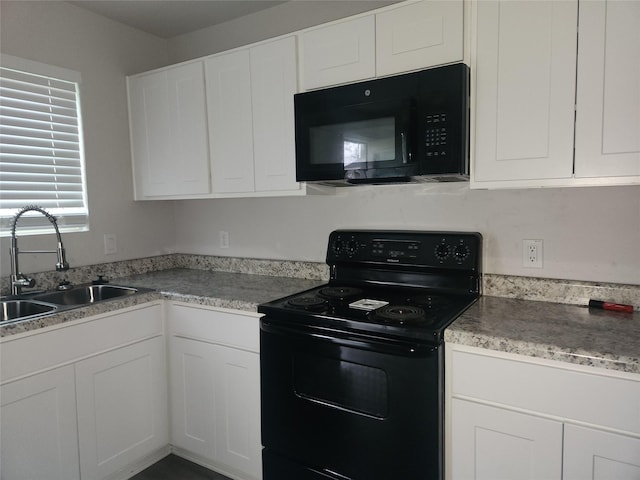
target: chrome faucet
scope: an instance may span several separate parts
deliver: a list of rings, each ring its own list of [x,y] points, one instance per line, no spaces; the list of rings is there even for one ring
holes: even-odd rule
[[[10,278],[12,295],[19,295],[24,287],[32,289],[35,285],[35,280],[26,276],[19,271],[18,257],[20,253],[57,253],[56,271],[65,271],[69,269],[69,265],[66,259],[63,245],[56,218],[41,207],[30,205],[25,207],[16,214],[12,222],[11,235],[11,276]],[[16,234],[16,225],[19,218],[28,211],[35,211],[40,213],[46,217],[53,225],[57,238],[57,246],[56,250],[22,251],[18,250]]]

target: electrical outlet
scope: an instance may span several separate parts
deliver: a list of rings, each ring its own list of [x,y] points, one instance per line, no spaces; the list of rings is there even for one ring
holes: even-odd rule
[[[524,239],[523,242],[523,267],[530,268],[543,268],[543,240],[539,239]]]
[[[229,248],[229,232],[225,231],[220,231],[219,234],[219,244],[220,248]]]
[[[104,234],[104,251],[105,255],[117,254],[117,238],[115,234]]]

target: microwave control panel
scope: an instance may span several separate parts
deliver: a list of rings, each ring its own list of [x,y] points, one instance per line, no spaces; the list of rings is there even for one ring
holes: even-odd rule
[[[447,114],[444,113],[427,114],[425,120],[426,125],[425,134],[425,156],[429,158],[432,157],[445,157],[447,154]]]

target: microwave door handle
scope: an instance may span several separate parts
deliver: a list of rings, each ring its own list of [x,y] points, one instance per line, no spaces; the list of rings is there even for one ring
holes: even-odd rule
[[[402,163],[405,164],[409,163],[411,160],[411,153],[407,151],[407,136],[405,132],[401,132],[400,134],[401,138],[402,159]]]

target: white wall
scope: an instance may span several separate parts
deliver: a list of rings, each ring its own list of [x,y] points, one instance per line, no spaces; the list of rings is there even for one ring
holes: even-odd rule
[[[328,233],[335,228],[402,228],[468,230],[482,232],[485,242],[485,271],[491,273],[608,282],[640,284],[640,187],[605,187],[538,189],[502,191],[472,191],[464,184],[456,184],[355,187],[341,190],[337,196],[302,198],[234,199],[179,202],[176,206],[176,249],[181,252],[246,257],[324,261]],[[352,14],[339,8],[357,8],[358,2],[300,2],[287,3],[247,17],[172,39],[169,43],[171,61],[178,61],[214,53]],[[522,239],[544,239],[544,269],[522,268]],[[230,232],[230,249],[219,249],[219,234],[221,230]]]
[[[541,189],[504,191],[470,190],[467,183],[454,184],[350,187],[339,190],[337,195],[319,197],[205,200],[182,202],[176,208],[177,250],[181,252],[246,257],[324,261],[328,233],[335,228],[394,228],[477,231],[483,234],[485,249],[485,271],[491,273],[605,282],[640,284],[640,186]],[[544,269],[522,268],[522,239],[544,239]],[[230,248],[219,249],[219,233],[222,229],[229,232]]]
[[[173,205],[169,202],[134,203],[129,142],[125,75],[167,65],[166,41],[104,18],[67,3],[55,1],[4,1],[0,2],[0,48],[3,53],[79,71],[82,76],[81,94],[91,228],[89,232],[64,234],[63,238],[71,267],[155,255],[172,251],[175,243],[173,227]],[[22,271],[29,272],[54,269],[55,255],[21,255]],[[21,237],[18,245],[23,249],[50,249],[55,246],[53,235]],[[106,232],[117,234],[118,254],[104,256],[103,236]],[[7,237],[0,241],[1,276],[9,274],[9,243]]]

